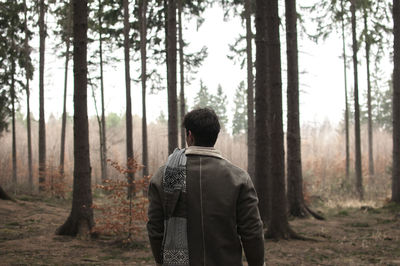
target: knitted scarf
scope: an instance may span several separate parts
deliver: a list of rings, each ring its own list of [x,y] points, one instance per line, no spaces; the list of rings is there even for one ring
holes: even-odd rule
[[[185,149],[176,149],[169,157],[165,169],[163,177],[163,188],[165,196],[165,208],[166,214],[164,222],[164,236],[162,245],[163,265],[184,266],[189,264],[189,258],[187,234],[187,220],[186,197],[186,162]]]

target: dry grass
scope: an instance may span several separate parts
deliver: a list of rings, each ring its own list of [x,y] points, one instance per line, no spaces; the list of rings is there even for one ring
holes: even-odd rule
[[[317,196],[326,200],[341,201],[343,197],[352,198],[354,194],[354,133],[350,133],[351,169],[350,180],[345,179],[345,143],[344,134],[341,129],[333,128],[329,123],[325,123],[320,126],[304,125],[302,129],[302,158],[305,189],[308,196]],[[374,131],[374,150],[375,176],[368,176],[367,132],[363,128],[362,135],[363,171],[365,194],[366,200],[374,200],[388,197],[390,193],[391,145],[392,141],[390,133],[378,130]],[[158,167],[164,163],[168,155],[167,150],[167,124],[151,123],[148,127],[149,166],[149,174],[154,173]],[[221,132],[216,146],[228,160],[242,168],[247,169],[247,151],[246,136],[233,137],[225,132]],[[125,149],[125,121],[121,119],[113,122],[112,127],[107,129],[108,159],[122,163],[126,161]],[[58,168],[60,147],[61,121],[51,117],[46,125],[47,139],[47,160],[49,173],[54,172]],[[27,189],[28,180],[26,126],[19,120],[17,128],[18,185],[21,191]],[[0,184],[7,189],[11,187],[12,168],[11,159],[11,132],[3,134],[0,140],[0,168]],[[101,181],[98,126],[96,118],[91,118],[89,122],[90,132],[90,151],[93,183],[98,185]],[[73,158],[72,121],[68,119],[66,138],[65,171],[67,184],[72,184]],[[141,163],[141,117],[134,116],[133,121],[134,128],[133,133],[135,158]],[[32,128],[34,178],[37,187],[38,129],[38,123],[33,121]],[[108,171],[108,178],[117,178],[120,174],[109,166]],[[138,173],[139,178],[142,173]]]

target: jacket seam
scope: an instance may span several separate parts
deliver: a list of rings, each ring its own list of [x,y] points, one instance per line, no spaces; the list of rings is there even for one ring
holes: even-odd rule
[[[200,191],[200,204],[201,216],[202,232],[203,250],[203,265],[206,265],[205,247],[204,228],[204,221],[203,208],[203,204],[202,181],[202,170],[201,165],[202,167],[202,161],[200,156],[199,160],[200,164],[199,170],[200,176],[200,187],[199,185]]]

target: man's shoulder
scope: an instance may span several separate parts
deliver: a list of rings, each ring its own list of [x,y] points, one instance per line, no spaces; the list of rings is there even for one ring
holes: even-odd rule
[[[157,184],[161,184],[162,180],[162,177],[165,169],[165,165],[162,166],[157,169],[157,170],[152,176],[150,180],[151,183]]]

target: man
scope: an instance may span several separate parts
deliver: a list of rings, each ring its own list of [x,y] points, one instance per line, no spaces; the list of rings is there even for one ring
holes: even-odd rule
[[[217,150],[213,148],[220,130],[220,126],[217,115],[212,109],[204,108],[194,110],[186,114],[183,124],[186,130],[188,149],[177,149],[169,157],[165,166],[161,167],[151,179],[148,192],[149,204],[147,229],[153,254],[157,265],[184,265],[231,266],[242,265],[242,245],[249,265],[256,266],[264,264],[264,246],[262,224],[259,213],[257,196],[249,175],[243,170],[235,166],[221,156]]]

